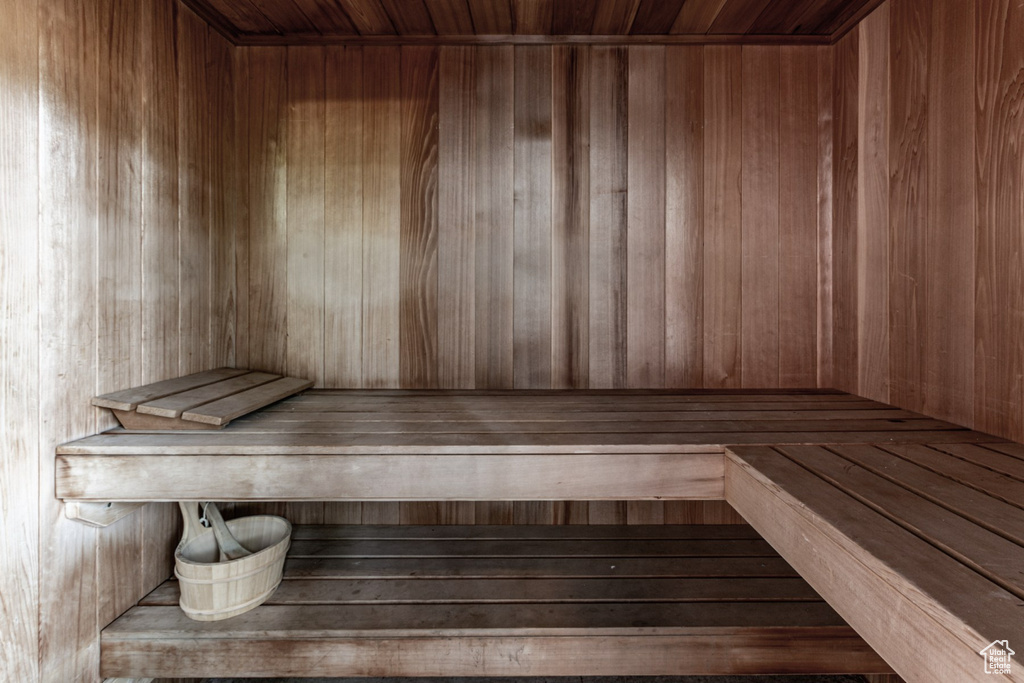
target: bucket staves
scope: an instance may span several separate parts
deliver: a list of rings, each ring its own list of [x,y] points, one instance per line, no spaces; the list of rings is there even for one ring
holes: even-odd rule
[[[222,620],[251,610],[269,598],[281,581],[285,557],[290,546],[291,524],[283,517],[264,515],[244,517],[226,522],[231,534],[252,554],[233,560],[221,561],[222,555],[213,531],[201,526],[197,502],[178,502],[184,518],[184,532],[175,552],[175,576],[179,579],[181,609],[192,619],[202,621]]]

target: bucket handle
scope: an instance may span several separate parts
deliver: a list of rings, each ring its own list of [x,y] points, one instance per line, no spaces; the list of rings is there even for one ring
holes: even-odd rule
[[[183,546],[203,534],[206,530],[201,523],[198,508],[200,503],[196,501],[179,501],[179,507],[183,517],[184,523],[183,534],[180,542],[179,547]]]

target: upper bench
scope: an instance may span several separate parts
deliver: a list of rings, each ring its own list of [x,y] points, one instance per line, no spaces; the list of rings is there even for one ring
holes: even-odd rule
[[[221,431],[160,433],[114,430],[57,448],[57,496],[84,501],[260,500],[477,500],[724,499],[725,446],[735,444],[974,443],[1000,441],[993,437],[851,395],[829,390],[703,391],[359,391],[312,390],[240,418]]]

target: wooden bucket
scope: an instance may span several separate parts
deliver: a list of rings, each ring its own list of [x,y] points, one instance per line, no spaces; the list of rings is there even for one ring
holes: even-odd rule
[[[233,536],[253,554],[234,560],[220,561],[221,554],[212,530],[201,526],[196,503],[179,502],[185,521],[183,536],[175,551],[175,576],[179,579],[181,608],[190,619],[201,621],[221,620],[249,611],[267,600],[281,581],[285,557],[290,545],[291,524],[282,517],[264,515],[244,517],[226,522]]]

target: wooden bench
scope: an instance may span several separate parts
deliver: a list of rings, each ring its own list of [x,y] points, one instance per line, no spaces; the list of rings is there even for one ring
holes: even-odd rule
[[[999,552],[1012,548],[1023,500],[1014,444],[974,431],[836,391],[806,390],[664,392],[401,392],[401,391],[310,391],[236,420],[226,430],[175,434],[113,431],[68,444],[58,450],[57,495],[73,501],[138,500],[624,500],[624,499],[724,499],[732,504],[907,681],[993,680],[985,676],[980,650],[989,638],[1024,643],[1019,596],[1010,564],[1001,565],[1002,576],[994,573],[978,554],[930,535],[919,520],[884,506],[943,512],[1004,541]],[[104,631],[102,662],[110,674],[162,675],[138,662],[157,660],[153,654],[194,652],[197,672],[220,657],[219,652],[259,652],[261,642],[280,654],[295,648],[293,662],[333,656],[317,649],[323,640],[350,643],[337,652],[344,659],[375,651],[386,664],[357,675],[402,675],[401,650],[421,643],[410,635],[435,639],[416,670],[485,675],[491,669],[468,670],[444,662],[484,662],[495,652],[537,663],[516,673],[553,671],[533,640],[527,649],[503,649],[488,639],[496,632],[475,635],[475,623],[451,612],[453,620],[427,626],[393,617],[403,611],[350,606],[381,617],[362,622],[377,627],[355,633],[329,620],[310,632],[298,615],[305,607],[272,603],[224,627],[186,623],[174,608],[143,603]],[[590,622],[557,622],[590,644],[582,652],[596,652],[612,647],[628,633],[643,661],[662,661],[667,673],[711,673],[708,664],[670,655],[679,645],[650,630],[647,622],[611,622],[611,631]],[[735,633],[718,632],[716,654],[742,662],[729,671],[771,672],[777,657],[763,647],[751,649]],[[715,610],[700,610],[659,628],[715,628]],[[757,622],[757,611],[739,609],[719,613],[750,616],[727,628],[790,628],[795,624]],[[861,647],[843,637],[830,667],[804,669],[809,674],[850,670],[836,664]],[[256,615],[290,615],[265,635]],[[114,653],[144,646],[152,656],[124,660]],[[530,629],[551,627],[556,622],[520,622],[517,638]],[[575,659],[569,673],[588,670],[589,655]],[[549,585],[559,601],[568,604],[564,586]],[[294,669],[266,670],[261,675],[295,675]],[[799,628],[834,629],[819,622],[801,622]],[[150,600],[171,600],[170,584]],[[159,612],[171,622],[141,619]],[[309,603],[324,585],[310,585]],[[839,632],[819,631],[826,643]],[[665,597],[647,594],[650,605]]]
[[[939,445],[744,447],[729,449],[726,481],[727,499],[900,674],[909,681],[961,681],[1024,680],[1024,662],[1014,663],[1012,676],[986,676],[982,651],[995,641],[1006,641],[1024,655],[1024,484],[1024,448],[1016,444],[945,444]]]
[[[534,676],[888,672],[889,668],[754,531],[744,526],[496,527],[296,527],[284,581],[269,602],[244,615],[220,622],[190,622],[177,606],[177,585],[169,581],[102,632],[102,674],[108,676],[373,676]]]

